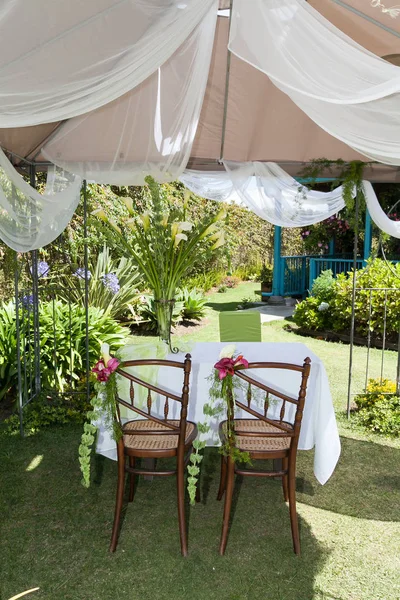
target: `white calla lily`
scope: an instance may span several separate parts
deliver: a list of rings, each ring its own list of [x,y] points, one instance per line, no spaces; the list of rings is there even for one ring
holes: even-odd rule
[[[110,348],[109,344],[108,343],[104,343],[102,344],[101,345],[101,353],[103,360],[104,363],[107,367],[108,362],[111,358],[111,356],[109,352]]]
[[[175,236],[174,243],[174,247],[177,247],[178,245],[182,240],[187,241],[187,239],[188,239],[186,235],[181,233],[179,233]]]
[[[182,231],[191,231],[194,225],[192,223],[185,221],[183,222],[179,222],[179,230]]]
[[[133,202],[132,198],[128,197],[124,198],[123,197],[123,201],[130,215],[131,213],[131,216],[134,212],[133,207]]]
[[[220,359],[225,358],[232,358],[236,351],[236,345],[234,344],[229,344],[222,349],[219,356]]]

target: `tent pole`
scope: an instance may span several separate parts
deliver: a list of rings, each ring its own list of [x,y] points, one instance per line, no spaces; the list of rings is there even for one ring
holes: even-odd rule
[[[390,28],[382,23],[367,15],[355,8],[349,5],[341,0],[332,0],[333,2],[347,10],[368,21],[380,28],[393,35],[400,38],[400,33]]]
[[[224,156],[225,135],[226,131],[227,111],[228,103],[229,85],[230,73],[231,57],[231,53],[229,49],[229,40],[231,25],[233,0],[230,0],[229,16],[228,37],[227,60],[226,72],[225,87],[224,101],[223,114],[222,131],[221,136],[220,159],[221,162]]]
[[[350,342],[349,368],[348,381],[347,411],[347,419],[350,419],[352,374],[353,358],[354,345],[355,323],[355,315],[356,289],[358,248],[359,223],[360,193],[357,189],[355,207],[354,245],[353,252],[353,268],[352,291],[352,312],[351,319]]]

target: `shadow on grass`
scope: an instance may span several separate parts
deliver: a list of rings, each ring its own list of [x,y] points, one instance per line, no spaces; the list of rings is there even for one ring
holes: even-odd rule
[[[312,472],[312,453],[305,453],[299,452],[298,485],[298,501],[333,512],[365,519],[384,521],[400,521],[400,478],[399,474],[400,454],[400,449],[369,441],[363,441],[346,437],[341,438],[342,450],[338,465],[330,480],[323,487],[317,482]]]
[[[206,303],[205,307],[206,306],[212,309],[217,312],[234,311],[235,311],[237,307],[240,303],[240,301],[236,301],[238,302],[215,303],[211,302]]]
[[[0,476],[4,485],[0,558],[2,565],[2,597],[7,598],[23,589],[40,586],[41,598],[71,600],[114,598],[121,600],[149,599],[238,600],[265,598],[272,600],[311,600],[314,596],[314,581],[328,553],[315,538],[307,522],[300,518],[302,557],[293,554],[288,509],[283,501],[281,486],[263,481],[247,480],[235,487],[235,502],[226,555],[220,558],[218,551],[222,520],[223,502],[215,501],[219,479],[219,452],[213,448],[206,451],[204,461],[208,491],[205,501],[187,511],[189,523],[189,557],[185,560],[180,554],[175,478],[155,478],[151,483],[140,478],[133,501],[125,512],[116,554],[108,553],[114,510],[116,482],[116,462],[104,459],[96,462],[95,483],[87,490],[81,486],[77,452],[81,428],[51,428],[25,440],[15,437],[0,440]],[[44,459],[34,471],[26,471],[33,458],[40,454]]]

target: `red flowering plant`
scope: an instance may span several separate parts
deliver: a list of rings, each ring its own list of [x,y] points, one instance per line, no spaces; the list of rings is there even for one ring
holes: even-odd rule
[[[314,225],[303,227],[300,234],[304,243],[304,247],[307,252],[311,254],[317,254],[321,253],[326,254],[329,249],[329,244],[330,240],[335,240],[335,252],[342,253],[351,252],[353,241],[353,233],[347,220],[336,215],[332,215],[327,219]]]
[[[83,477],[82,482],[85,487],[90,487],[90,463],[92,447],[94,443],[98,428],[98,422],[103,421],[106,428],[112,431],[112,437],[117,440],[121,437],[121,432],[115,420],[116,408],[116,397],[117,389],[115,373],[120,363],[118,359],[109,354],[109,344],[102,344],[101,347],[102,358],[95,364],[91,371],[94,381],[94,387],[96,392],[90,401],[92,409],[87,413],[87,421],[84,425],[84,430],[81,439],[81,443],[79,447],[79,459],[81,472]]]

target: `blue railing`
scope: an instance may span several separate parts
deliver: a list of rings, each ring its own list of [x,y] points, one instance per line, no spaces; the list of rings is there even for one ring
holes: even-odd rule
[[[310,258],[309,270],[308,289],[311,290],[314,280],[320,275],[322,271],[331,270],[334,277],[342,273],[347,273],[351,271],[353,267],[353,259],[319,257],[319,258]],[[363,268],[366,264],[364,260],[360,258],[357,261],[357,269]]]
[[[281,295],[291,296],[302,295],[305,293],[307,286],[309,270],[309,266],[310,256],[286,256],[281,258],[281,264],[280,273],[281,277],[280,284]]]
[[[321,273],[322,271],[331,270],[334,277],[341,273],[347,273],[353,270],[353,259],[349,253],[340,257],[320,256],[284,256],[280,258],[277,278],[275,286],[272,293],[263,292],[263,296],[279,295],[284,296],[301,296],[305,297],[311,289],[314,281]],[[357,259],[357,269],[361,269],[366,265],[366,261],[361,258]],[[396,263],[400,261],[393,260],[392,263]]]

